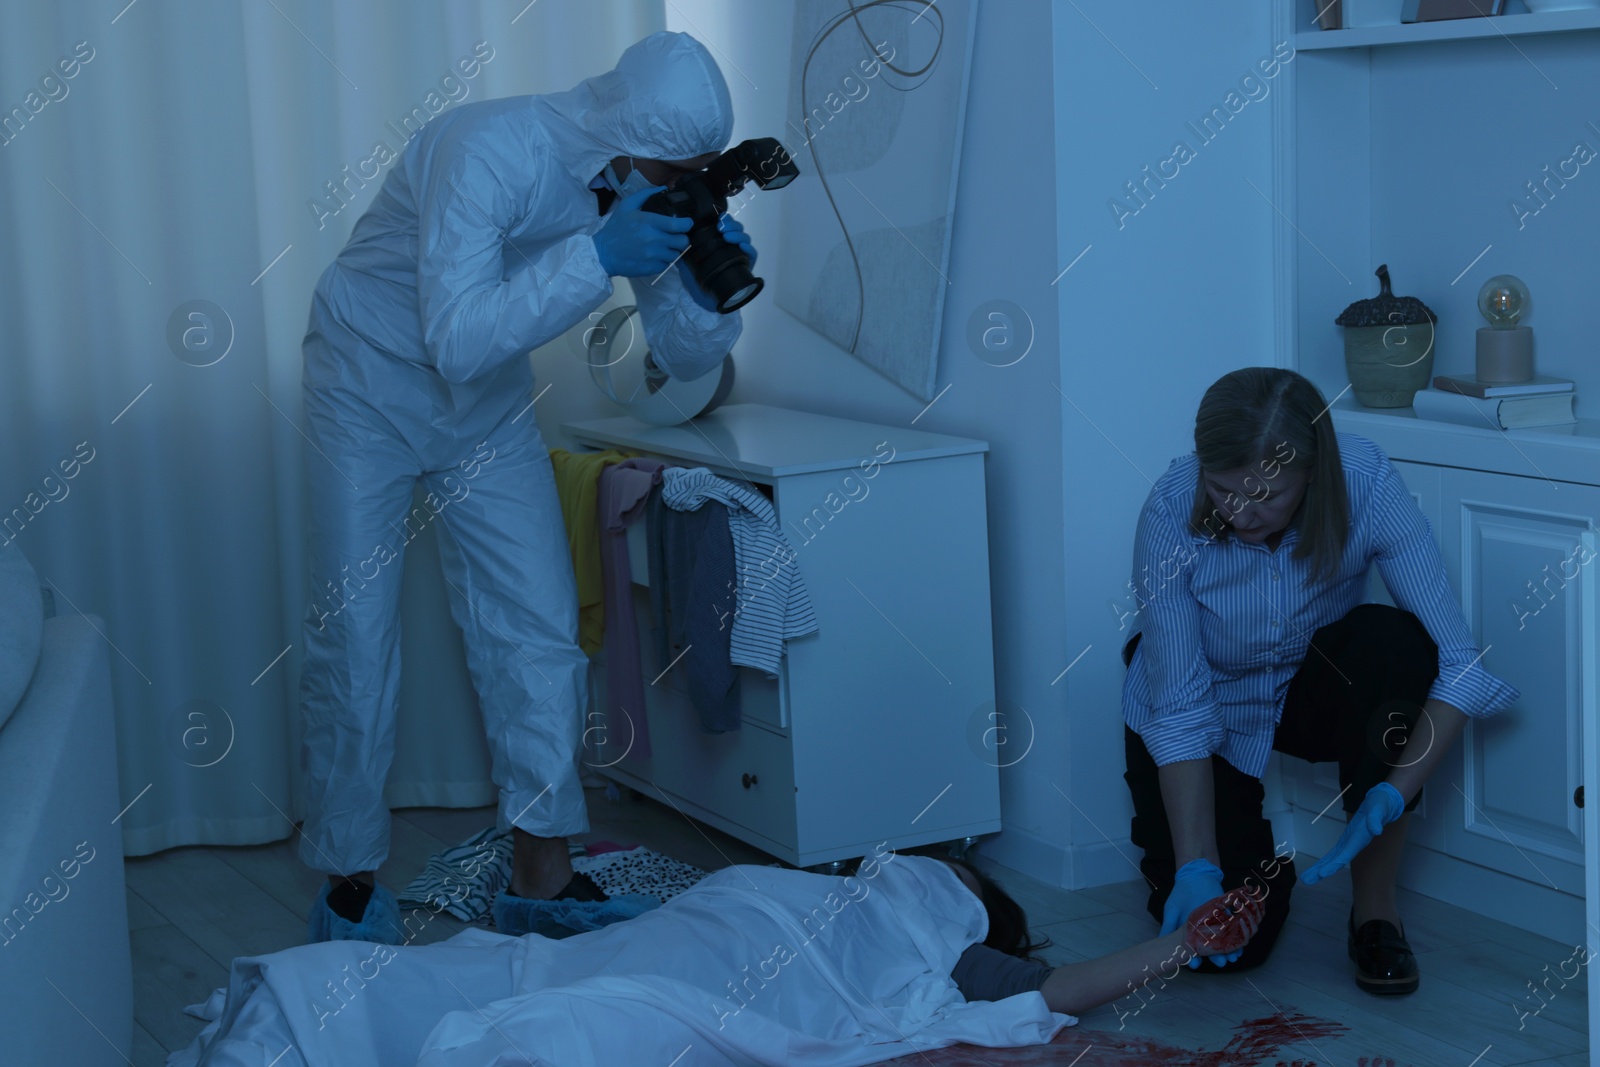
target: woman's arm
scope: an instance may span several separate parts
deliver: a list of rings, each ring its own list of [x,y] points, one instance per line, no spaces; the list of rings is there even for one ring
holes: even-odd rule
[[[1052,1012],[1076,1015],[1126,995],[1144,983],[1158,979],[1162,982],[1171,980],[1194,953],[1186,947],[1186,932],[1178,931],[1130,947],[1091,961],[1063,964],[1053,970],[1040,990]]]
[[[1407,804],[1416,795],[1465,727],[1467,715],[1456,707],[1438,699],[1428,699],[1424,705],[1421,720],[1413,727],[1397,762],[1386,779]]]
[[[1210,757],[1172,762],[1158,768],[1158,777],[1173,843],[1175,867],[1180,867],[1193,859],[1202,858],[1220,867],[1220,856],[1216,842],[1213,773]]]
[[[1370,500],[1373,559],[1397,607],[1416,616],[1438,648],[1438,674],[1430,689],[1430,714],[1442,704],[1476,717],[1486,717],[1511,706],[1520,695],[1517,690],[1489,672],[1483,663],[1485,650],[1478,649],[1454,592],[1430,525],[1387,456],[1379,454]],[[1449,725],[1446,714],[1435,726]]]
[[[1141,638],[1131,670],[1142,670],[1147,693],[1125,691],[1124,716],[1129,727],[1138,733],[1158,768],[1161,791],[1173,840],[1177,866],[1201,857],[1220,867],[1216,843],[1211,758],[1224,739],[1223,716],[1212,687],[1212,672],[1204,650],[1199,606],[1189,585],[1196,554],[1182,516],[1174,515],[1153,493],[1142,509],[1135,536],[1134,556],[1135,574],[1142,575]]]
[[[1060,965],[1049,976],[1040,990],[1050,1010],[1074,1015],[1120,998],[1154,980],[1169,982],[1196,953],[1211,956],[1240,951],[1259,927],[1264,911],[1264,898],[1251,890],[1235,889],[1194,909],[1180,930],[1090,961]]]

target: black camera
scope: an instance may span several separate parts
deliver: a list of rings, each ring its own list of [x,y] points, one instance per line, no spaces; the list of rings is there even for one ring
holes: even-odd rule
[[[760,292],[765,282],[752,274],[750,260],[735,243],[728,241],[718,227],[721,216],[726,212],[728,198],[742,190],[747,181],[754,181],[762,189],[780,189],[798,176],[799,170],[781,141],[771,138],[747,139],[716,158],[704,170],[679,179],[674,186],[649,196],[641,206],[643,210],[693,220],[684,257],[697,284],[715,299],[718,311],[728,315],[750,301]]]

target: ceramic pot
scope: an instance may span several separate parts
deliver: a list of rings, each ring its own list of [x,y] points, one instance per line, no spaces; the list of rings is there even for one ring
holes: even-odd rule
[[[1415,393],[1432,381],[1435,324],[1426,322],[1405,325],[1344,327],[1346,367],[1354,396],[1364,406],[1378,408],[1411,407]]]

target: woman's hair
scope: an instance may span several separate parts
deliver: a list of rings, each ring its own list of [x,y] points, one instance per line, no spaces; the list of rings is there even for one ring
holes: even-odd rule
[[[1036,959],[1034,953],[1053,944],[1048,938],[1038,942],[1032,942],[1025,913],[1021,906],[992,879],[967,860],[948,858],[947,862],[963,868],[974,876],[980,888],[980,898],[988,917],[988,931],[983,943],[987,946],[1010,955],[1025,959]]]
[[[1309,480],[1298,514],[1299,542],[1292,557],[1312,559],[1308,581],[1327,581],[1335,576],[1345,548],[1349,521],[1349,505],[1338,445],[1327,404],[1314,383],[1290,369],[1249,366],[1224,375],[1205,392],[1196,415],[1194,439],[1201,474],[1197,480],[1189,527],[1197,534],[1217,538],[1231,529],[1230,521],[1212,504],[1204,482],[1204,473],[1256,468],[1258,481],[1271,481],[1273,463],[1286,470],[1307,472]]]

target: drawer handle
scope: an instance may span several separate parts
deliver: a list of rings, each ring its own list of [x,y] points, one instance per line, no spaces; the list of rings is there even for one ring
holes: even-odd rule
[[[1583,808],[1584,804],[1584,785],[1579,785],[1575,790],[1573,800],[1574,804],[1579,808]]]
[[[743,787],[747,790],[758,783],[758,776],[747,773],[742,774],[742,781]]]

